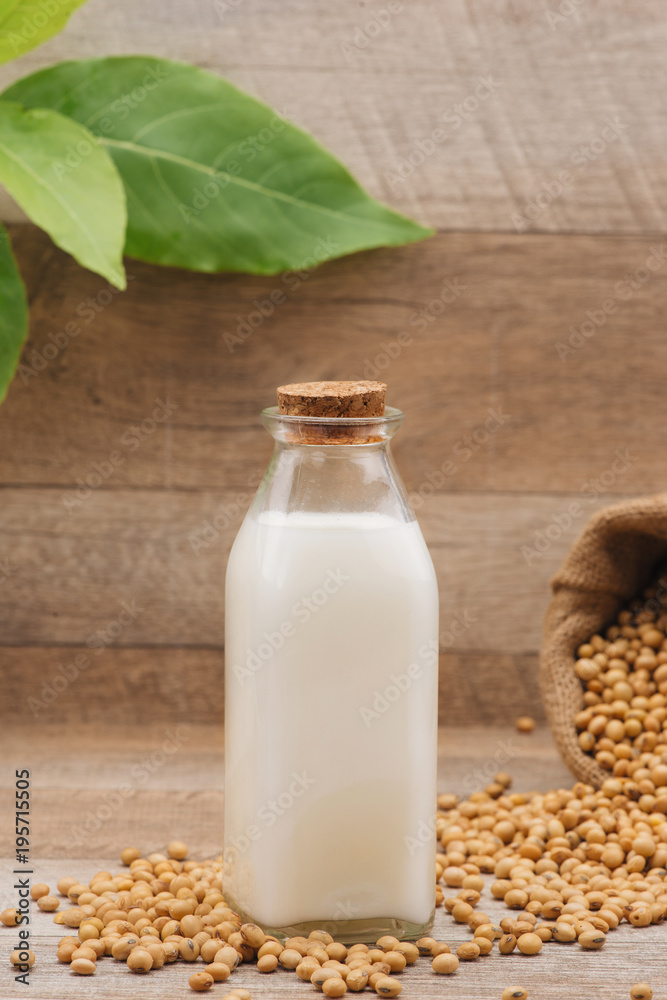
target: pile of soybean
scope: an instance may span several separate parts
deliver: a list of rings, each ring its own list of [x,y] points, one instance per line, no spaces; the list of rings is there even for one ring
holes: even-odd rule
[[[575,670],[584,687],[584,708],[574,716],[579,743],[583,751],[595,757],[599,765],[615,776],[632,778],[638,787],[632,791],[637,799],[642,795],[654,796],[659,812],[666,812],[667,784],[667,588],[660,581],[644,591],[643,595],[618,614],[616,622],[605,630],[604,635],[596,634],[578,648]]]
[[[294,971],[297,979],[315,984],[328,997],[371,989],[381,996],[395,997],[402,991],[401,972],[424,956],[436,974],[453,974],[463,964],[518,952],[536,957],[544,947],[572,943],[589,950],[603,949],[607,934],[624,922],[638,928],[661,922],[667,912],[667,798],[657,793],[665,765],[660,755],[645,749],[636,759],[643,774],[610,777],[599,790],[578,782],[573,788],[523,794],[510,791],[510,777],[500,772],[485,789],[460,802],[454,795],[439,795],[437,816],[436,903],[447,910],[454,922],[468,928],[471,938],[452,952],[447,942],[426,937],[414,943],[385,936],[372,947],[359,943],[346,948],[323,930],[281,942],[241,919],[226,903],[222,891],[222,859],[187,860],[187,846],[174,842],[165,853],[143,855],[134,847],[121,851],[122,872],[99,871],[86,886],[70,876],[59,880],[57,889],[71,906],[61,911],[60,900],[44,885],[32,887],[37,906],[73,932],[60,940],[57,957],[78,975],[95,974],[98,960],[109,955],[133,973],[147,973],[168,964],[188,964],[190,988],[203,991],[228,980],[242,963],[253,964],[260,977],[280,968]],[[503,900],[509,912],[497,925],[484,911],[482,894],[489,889],[494,899]],[[227,1000],[247,1000],[251,993],[239,987],[226,994]],[[5,910],[0,919],[7,927],[16,923],[16,910]],[[637,983],[631,996],[649,998],[650,986]],[[507,987],[507,996],[526,997],[523,987]]]

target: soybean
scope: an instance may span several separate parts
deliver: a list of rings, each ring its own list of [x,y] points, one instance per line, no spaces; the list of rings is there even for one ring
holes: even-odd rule
[[[631,765],[646,751],[653,752],[659,758],[667,749],[664,725],[667,706],[667,603],[661,586],[652,585],[644,591],[643,597],[618,613],[615,623],[607,629],[604,636],[596,634],[578,648],[574,669],[582,684],[585,706],[574,718],[579,744],[584,752],[594,756],[600,766],[619,778],[632,773]],[[645,793],[650,796],[666,783],[667,770],[660,759],[646,777],[654,787]]]
[[[434,958],[432,962],[432,967],[433,971],[439,974],[453,974],[459,968],[459,958],[453,954],[445,953],[441,953]]]
[[[32,967],[35,961],[35,955],[29,948],[22,948],[12,951],[10,957],[10,961],[13,966],[21,966],[25,965]]]
[[[381,996],[392,997],[396,997],[401,993],[402,985],[398,980],[385,976],[376,981],[374,988],[377,994]]]
[[[60,903],[58,898],[47,894],[39,897],[37,900],[37,905],[40,910],[44,912],[55,912],[59,907]]]
[[[347,977],[346,982],[347,989],[355,992],[359,992],[365,989],[368,984],[368,973],[361,969],[357,969],[350,972]]]
[[[149,952],[145,949],[140,947],[136,947],[129,954],[126,961],[127,966],[132,972],[139,973],[144,973],[149,971],[153,965],[153,961]]]
[[[517,938],[517,947],[523,954],[530,955],[536,955],[541,949],[543,943],[541,937],[534,933],[524,933]]]
[[[322,985],[322,992],[328,997],[342,997],[347,991],[347,987],[342,978],[338,979],[332,978],[325,981]]]
[[[214,982],[214,977],[205,971],[195,973],[188,979],[188,984],[193,991],[205,991],[210,989]]]
[[[81,958],[71,962],[70,968],[73,972],[79,975],[89,975],[95,973],[96,969],[96,963],[87,959]]]
[[[225,981],[230,976],[231,972],[230,968],[222,962],[213,962],[206,966],[205,971],[212,977],[215,982]]]
[[[603,932],[595,930],[584,930],[578,937],[578,942],[583,949],[596,950],[602,948],[607,938]]]
[[[279,960],[282,966],[288,969],[295,969],[301,962],[303,957],[300,952],[293,948],[287,948],[280,953]]]
[[[189,849],[187,845],[182,841],[174,840],[169,843],[167,847],[167,853],[170,858],[181,861],[187,857]]]

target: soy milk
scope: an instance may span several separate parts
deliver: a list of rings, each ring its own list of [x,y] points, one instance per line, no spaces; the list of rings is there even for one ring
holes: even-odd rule
[[[433,565],[418,525],[403,503],[362,510],[280,510],[274,501],[253,506],[234,541],[227,569],[225,657],[226,743],[224,894],[230,906],[267,929],[288,933],[322,927],[350,941],[367,930],[418,934],[429,926],[434,906],[438,595]]]
[[[434,820],[437,719],[437,595],[432,564],[416,520],[404,524],[376,514],[321,515],[309,513],[246,520],[237,538],[228,564],[227,595],[227,697],[245,703],[227,722],[228,798],[232,784],[234,808],[227,815],[229,845],[238,847],[238,859],[225,886],[226,897],[265,926],[278,927],[323,919],[360,918],[396,914],[415,924],[427,922],[433,907],[434,851],[419,838]]]

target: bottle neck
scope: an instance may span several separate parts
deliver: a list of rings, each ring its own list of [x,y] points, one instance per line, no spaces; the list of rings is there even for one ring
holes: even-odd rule
[[[274,452],[251,509],[251,517],[270,512],[286,515],[299,513],[346,514],[379,514],[401,522],[414,521],[414,514],[390,449],[390,439],[402,422],[403,414],[396,410],[382,418],[355,420],[287,417],[264,411],[262,419],[275,438]]]
[[[276,441],[294,444],[327,446],[362,445],[385,442],[390,440],[403,423],[404,414],[396,408],[385,407],[384,416],[363,418],[347,417],[318,417],[280,414],[277,406],[264,409],[261,415],[264,425]]]

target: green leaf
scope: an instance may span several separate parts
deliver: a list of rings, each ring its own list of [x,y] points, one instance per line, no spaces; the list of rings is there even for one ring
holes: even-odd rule
[[[0,0],[0,63],[7,62],[20,56],[46,41],[64,28],[71,14],[85,2],[85,0]]]
[[[0,403],[4,399],[19,360],[21,349],[27,335],[28,327],[28,307],[26,293],[10,245],[8,232],[0,224]]]
[[[371,198],[340,163],[307,134],[221,78],[189,65],[147,57],[117,57],[67,62],[36,73],[12,85],[3,96],[31,107],[52,107],[86,125],[111,153],[123,180],[128,198],[127,254],[148,261],[206,271],[230,270],[269,274],[302,267],[371,247],[406,244],[432,235],[430,231]]]
[[[52,110],[27,110],[20,105],[0,100],[0,180],[33,222],[45,230],[58,246],[72,254],[80,264],[102,275],[119,288],[124,288],[126,283],[122,261],[126,214],[123,186],[112,161],[93,135],[81,125]]]

